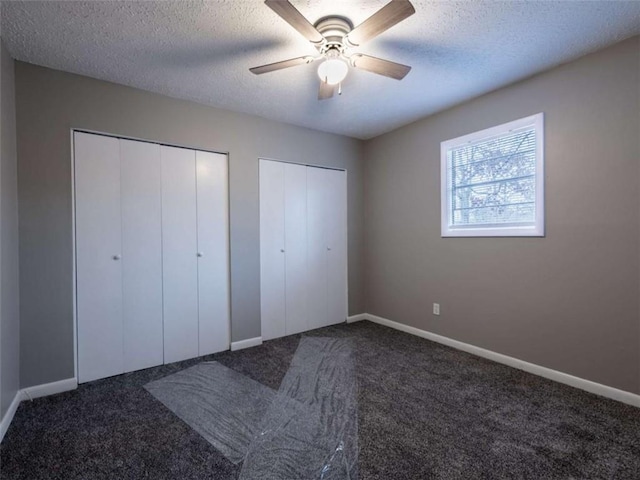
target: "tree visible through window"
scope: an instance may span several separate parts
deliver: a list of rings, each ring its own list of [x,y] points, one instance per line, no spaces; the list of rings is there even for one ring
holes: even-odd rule
[[[544,235],[543,220],[543,141],[543,122],[542,113],[527,118],[451,140],[442,143],[442,236],[540,236]]]

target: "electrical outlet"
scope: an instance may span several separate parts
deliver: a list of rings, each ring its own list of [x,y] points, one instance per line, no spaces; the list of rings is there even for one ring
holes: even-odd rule
[[[433,314],[439,316],[440,314],[440,304],[438,303],[434,303],[433,306]]]

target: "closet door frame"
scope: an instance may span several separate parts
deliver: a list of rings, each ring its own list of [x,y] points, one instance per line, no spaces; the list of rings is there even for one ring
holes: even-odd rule
[[[74,379],[73,377],[74,389],[78,382],[78,365],[79,361],[78,354],[78,319],[77,286],[76,230],[76,192],[75,169],[75,152],[74,137],[75,133],[84,133],[109,137],[121,140],[130,140],[172,147],[185,148],[192,150],[226,155],[227,159],[227,218],[228,222],[227,235],[227,263],[228,267],[227,271],[229,316],[229,348],[231,344],[232,312],[231,294],[231,251],[230,232],[231,226],[230,209],[230,153],[226,151],[220,151],[180,144],[162,142],[136,137],[76,127],[72,127],[69,131],[71,191],[71,207],[72,211],[71,234],[72,259],[71,263],[72,279],[72,297],[73,345]]]
[[[345,260],[346,263],[345,268],[345,274],[346,278],[345,280],[346,288],[347,308],[345,321],[348,319],[349,311],[349,260],[348,229],[349,215],[348,217],[349,206],[348,195],[349,197],[348,182],[348,169],[310,163],[276,159],[267,157],[258,157],[258,165],[261,159],[262,160],[287,164],[301,165],[301,166],[324,169],[328,170],[341,171],[345,173],[345,207],[346,211],[344,228],[345,228],[346,237],[345,242],[346,253]],[[262,317],[261,319],[261,327],[262,325]]]

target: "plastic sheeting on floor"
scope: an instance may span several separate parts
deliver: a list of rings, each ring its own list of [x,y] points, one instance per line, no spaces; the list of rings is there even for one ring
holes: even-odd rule
[[[257,434],[265,414],[275,397],[275,392],[270,388],[216,362],[205,362],[145,385],[147,390],[180,418],[200,434],[233,463],[238,463],[244,459],[250,444]]]
[[[357,479],[357,435],[357,387],[352,345],[350,340],[318,337],[302,337],[289,369],[277,392],[216,362],[206,362],[150,383],[144,386],[150,393],[200,434],[233,463],[244,461],[239,478],[246,480],[290,480],[294,479],[349,480]]]
[[[314,337],[303,337],[279,390],[265,416],[260,434],[251,444],[240,475],[240,479],[319,479],[328,480],[357,478],[357,390],[353,351],[350,340]]]

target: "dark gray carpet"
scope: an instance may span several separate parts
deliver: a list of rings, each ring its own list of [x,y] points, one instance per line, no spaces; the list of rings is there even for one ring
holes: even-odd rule
[[[621,404],[368,322],[318,329],[305,335],[352,338],[356,349],[356,368],[358,384],[359,460],[360,479],[640,479],[640,409]],[[147,392],[142,385],[203,361],[198,359],[127,374],[82,385],[75,391],[22,403],[0,448],[1,479],[155,479],[236,479],[240,470]],[[204,357],[218,362],[277,390],[297,347],[300,335],[271,341],[257,348]]]

